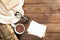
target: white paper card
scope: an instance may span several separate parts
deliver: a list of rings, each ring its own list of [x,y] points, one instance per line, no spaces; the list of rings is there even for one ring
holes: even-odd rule
[[[41,38],[45,36],[47,26],[42,24],[40,24],[34,21],[33,20],[30,24],[30,25],[27,31],[28,31],[28,34],[34,35],[40,37]]]

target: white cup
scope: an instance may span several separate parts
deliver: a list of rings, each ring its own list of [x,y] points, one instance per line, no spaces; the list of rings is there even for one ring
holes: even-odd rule
[[[13,28],[14,26],[14,31],[18,34],[23,34],[25,31],[25,26],[22,24],[18,24],[14,25],[16,24],[11,24]],[[24,28],[22,32],[18,32],[16,29],[18,25],[20,25]]]

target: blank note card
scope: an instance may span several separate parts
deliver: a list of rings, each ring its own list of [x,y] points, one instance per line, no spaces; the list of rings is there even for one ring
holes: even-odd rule
[[[28,34],[29,34],[37,36],[41,38],[45,36],[47,26],[42,24],[40,24],[34,21],[33,20],[30,24],[28,30],[27,28]]]

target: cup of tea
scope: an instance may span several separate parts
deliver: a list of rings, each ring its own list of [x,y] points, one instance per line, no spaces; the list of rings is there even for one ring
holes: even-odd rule
[[[23,34],[25,31],[25,26],[22,24],[15,24],[17,25],[13,24],[11,25],[14,27],[14,31],[18,34]]]

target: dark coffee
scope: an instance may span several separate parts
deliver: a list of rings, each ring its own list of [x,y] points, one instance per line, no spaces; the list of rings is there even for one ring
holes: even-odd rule
[[[21,33],[22,32],[24,31],[24,27],[21,25],[17,25],[16,27],[16,31]]]

